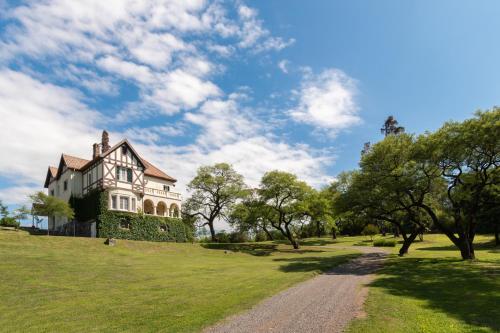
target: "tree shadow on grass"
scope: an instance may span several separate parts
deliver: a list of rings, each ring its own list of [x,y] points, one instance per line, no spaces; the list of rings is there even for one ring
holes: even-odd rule
[[[423,251],[458,251],[459,249],[453,244],[449,245],[441,246],[427,247],[419,248],[416,250]],[[492,240],[490,241],[478,243],[474,243],[474,249],[477,250],[485,250],[499,248],[495,246],[495,242],[496,241]]]
[[[323,273],[331,271],[334,267],[349,261],[359,256],[360,255],[354,254],[346,254],[346,255],[323,257],[308,257],[286,258],[277,258],[273,261],[286,263],[280,267],[280,270],[284,272],[303,272],[318,271]]]
[[[427,307],[444,312],[453,317],[466,322],[471,325],[486,326],[494,330],[500,330],[500,285],[499,280],[500,268],[465,262],[453,259],[436,259],[406,258],[388,262],[382,272],[383,276],[372,282],[370,286],[379,288],[388,292],[393,295],[423,300],[427,301]]]
[[[323,250],[311,249],[300,249],[296,250],[292,248],[278,248],[277,244],[248,243],[205,243],[200,245],[207,249],[221,250],[235,252],[240,252],[256,256],[268,256],[274,253],[293,253],[297,254],[310,253],[319,253],[324,252]]]

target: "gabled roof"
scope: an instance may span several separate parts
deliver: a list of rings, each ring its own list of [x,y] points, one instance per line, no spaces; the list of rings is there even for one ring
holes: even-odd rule
[[[139,155],[128,141],[127,139],[123,139],[104,153],[99,154],[96,158],[89,160],[73,156],[66,154],[62,154],[58,168],[50,167],[46,178],[45,187],[47,187],[50,182],[50,176],[54,178],[59,177],[62,173],[63,167],[65,166],[70,169],[78,171],[83,171],[96,161],[105,157],[120,147],[125,143],[132,152],[133,152],[141,164],[144,168],[144,175],[174,182],[178,181],[176,179],[170,176],[149,162],[143,159]]]
[[[51,179],[55,178],[57,175],[58,168],[57,167],[49,166],[48,169],[44,185],[44,188],[48,188],[49,182],[50,184]]]

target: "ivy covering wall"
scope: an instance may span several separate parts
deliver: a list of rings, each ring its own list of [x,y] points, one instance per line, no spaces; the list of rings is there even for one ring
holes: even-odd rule
[[[78,222],[86,222],[94,219],[97,223],[97,236],[103,238],[115,238],[135,240],[162,241],[185,242],[193,240],[193,228],[186,224],[180,218],[173,218],[123,212],[112,211],[107,209],[109,196],[107,191],[94,190],[82,198],[71,198],[70,202],[75,211],[75,217]]]

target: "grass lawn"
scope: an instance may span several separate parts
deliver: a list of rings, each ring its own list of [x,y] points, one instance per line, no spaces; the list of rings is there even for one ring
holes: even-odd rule
[[[413,244],[407,257],[399,258],[395,254],[399,248],[391,249],[393,254],[370,287],[370,291],[365,308],[367,314],[366,318],[353,321],[348,332],[441,332],[445,333],[460,332],[500,332],[500,248],[494,248],[492,237],[477,236],[477,261],[463,262],[458,251],[444,235],[426,235],[424,241]],[[362,238],[342,238],[343,244],[352,244],[362,242]]]
[[[262,299],[358,255],[356,251],[303,246],[299,251],[291,250],[291,246],[271,243],[261,244],[232,245],[231,250],[211,245],[140,242],[119,240],[116,247],[105,246],[102,239],[36,236],[23,232],[0,230],[0,332],[33,332],[127,332],[185,332],[196,331],[227,316],[251,307]]]

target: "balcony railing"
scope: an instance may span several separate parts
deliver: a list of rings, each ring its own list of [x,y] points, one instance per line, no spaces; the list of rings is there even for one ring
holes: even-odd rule
[[[173,192],[156,189],[152,188],[147,188],[147,186],[144,190],[145,194],[146,194],[168,198],[174,199],[181,200],[181,195],[182,194]]]

